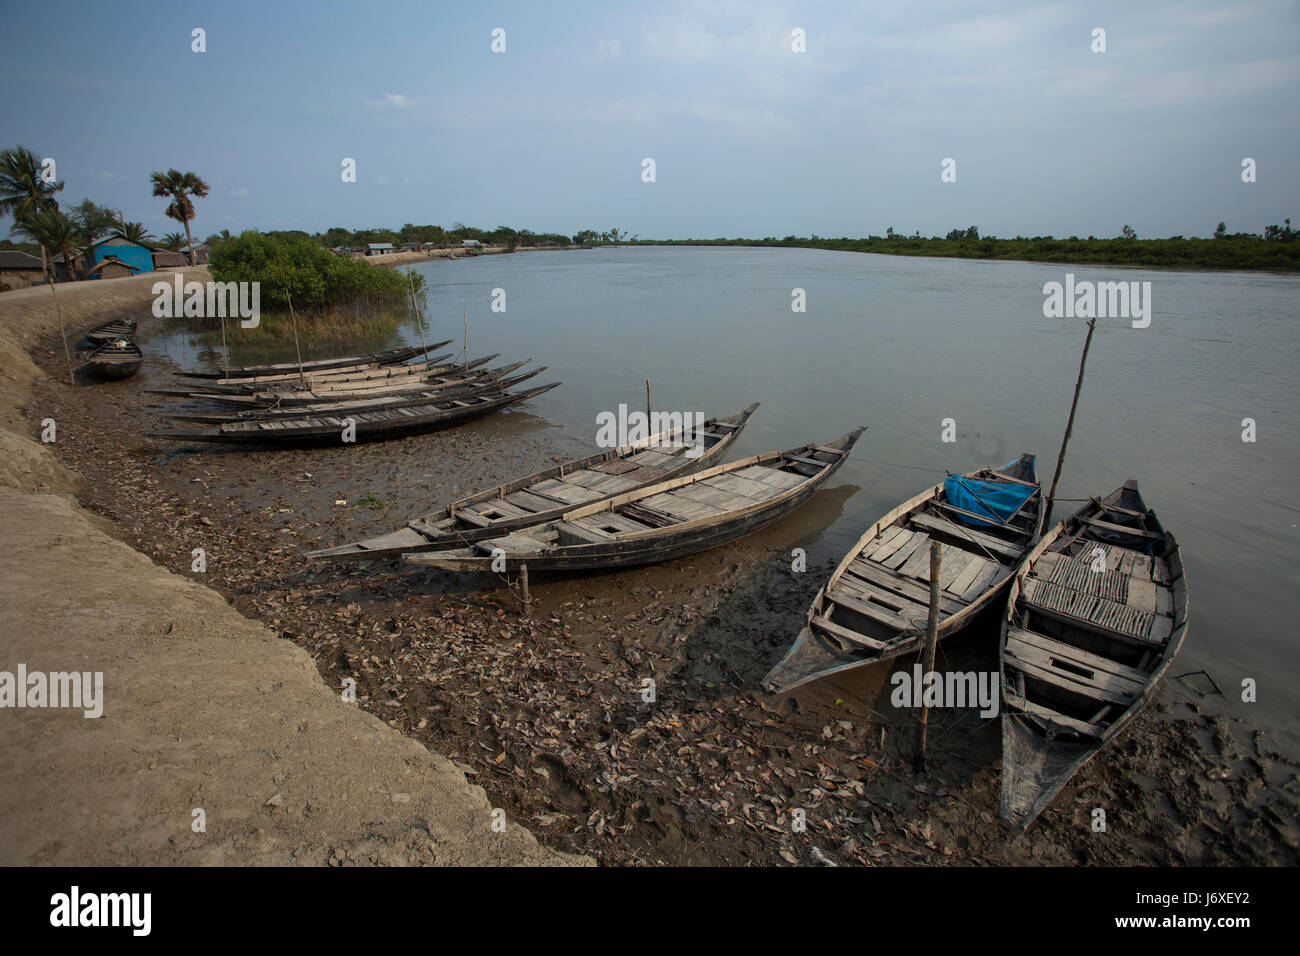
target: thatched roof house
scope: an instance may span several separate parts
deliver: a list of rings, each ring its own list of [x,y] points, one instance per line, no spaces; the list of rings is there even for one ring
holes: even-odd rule
[[[155,250],[152,254],[154,268],[157,269],[182,266],[188,265],[188,257],[186,253],[161,250]]]
[[[23,288],[43,281],[42,263],[40,259],[20,251],[0,251],[0,284],[11,289]]]

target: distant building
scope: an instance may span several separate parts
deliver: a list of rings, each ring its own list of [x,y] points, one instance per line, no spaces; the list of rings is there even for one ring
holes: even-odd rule
[[[128,277],[143,271],[152,271],[152,267],[148,270],[143,270],[133,264],[121,261],[109,255],[95,264],[86,273],[86,279],[106,279]]]
[[[61,254],[54,257],[55,276],[61,281],[85,278],[101,278],[102,270],[94,271],[95,266],[107,259],[113,259],[134,269],[136,273],[154,271],[151,249],[118,236],[100,239],[80,256],[74,258],[71,270]]]
[[[170,268],[188,265],[188,258],[186,253],[161,250],[155,250],[152,254],[154,269]]]
[[[368,243],[366,249],[366,256],[385,255],[390,254],[394,252],[394,247],[392,243]]]
[[[20,251],[0,251],[0,286],[6,286],[10,289],[22,288],[43,282],[42,264],[40,259]]]
[[[479,240],[471,239],[467,239],[462,241],[462,247],[467,248],[480,248],[482,244]]]
[[[421,247],[420,243],[416,242],[403,243],[400,247],[400,252],[416,252],[420,251]]]

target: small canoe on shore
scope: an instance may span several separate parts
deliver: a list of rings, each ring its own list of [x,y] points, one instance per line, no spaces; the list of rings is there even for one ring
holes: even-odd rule
[[[475,391],[507,389],[537,376],[549,367],[543,366],[524,374],[503,379],[495,378],[478,382],[468,382],[446,387],[432,385],[425,391],[391,396],[348,399],[333,401],[323,400],[308,406],[292,405],[259,407],[236,411],[197,413],[168,413],[166,417],[173,420],[213,424],[242,421],[275,421],[327,413],[343,413],[420,405]]]
[[[483,539],[467,547],[403,555],[405,564],[454,571],[518,570],[524,564],[531,571],[570,571],[622,569],[667,561],[719,547],[778,521],[810,499],[847,458],[864,428],[859,428],[831,442],[762,454],[621,494],[605,501],[574,508],[557,519],[517,528],[507,535]]]
[[[352,413],[348,415],[314,414],[305,408],[303,416],[281,420],[226,423],[213,428],[184,431],[150,432],[152,436],[194,442],[233,443],[265,447],[299,445],[321,445],[344,444],[345,429],[351,427],[356,442],[379,440],[437,430],[457,425],[527,401],[558,386],[558,382],[519,392],[506,392],[497,386],[420,405]]]
[[[1094,499],[1043,537],[1012,584],[1000,645],[1003,749],[1001,780],[1001,817],[1020,830],[1028,826],[1090,758],[1134,719],[1151,698],[1185,639],[1187,628],[1187,588],[1178,544],[1142,500],[1132,479],[1104,499]]]
[[[78,367],[77,372],[104,379],[119,380],[128,378],[136,374],[141,367],[143,358],[141,349],[128,339],[122,338],[101,345],[93,351],[82,365]]]
[[[424,346],[408,346],[362,355],[355,355],[306,361],[301,364],[303,372],[310,372],[354,367],[390,365],[405,362],[426,351]],[[280,375],[298,376],[300,366],[295,361],[262,365],[248,366],[209,372],[176,372],[177,377],[196,379],[230,380]],[[428,345],[428,352],[446,346],[451,340]]]
[[[135,319],[125,318],[107,322],[97,326],[88,331],[85,335],[86,340],[96,344],[104,344],[119,339],[130,339],[137,332],[137,323]]]
[[[921,647],[928,618],[931,539],[942,544],[939,640],[957,631],[1008,587],[1013,574],[1040,535],[1045,518],[1033,455],[1025,455],[999,469],[986,468],[949,478],[896,507],[876,522],[846,555],[812,603],[806,623],[788,654],[763,679],[768,691],[783,692],[822,677],[897,657]]]
[[[394,558],[406,553],[454,548],[488,538],[497,537],[524,526],[559,518],[577,506],[591,504],[655,483],[713,466],[725,456],[759,405],[755,403],[727,417],[706,420],[700,433],[683,437],[679,427],[598,454],[568,462],[473,495],[409,521],[406,527],[390,533],[308,553],[308,559],[329,558],[344,560]]]

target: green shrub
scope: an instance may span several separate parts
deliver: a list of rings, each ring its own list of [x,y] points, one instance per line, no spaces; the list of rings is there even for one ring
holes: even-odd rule
[[[286,308],[291,297],[294,308],[300,310],[318,310],[363,296],[406,296],[409,290],[407,275],[391,269],[377,267],[361,258],[338,256],[306,236],[272,236],[250,230],[215,246],[210,255],[209,267],[214,280],[224,282],[260,282],[262,308]],[[417,274],[415,278],[416,291],[423,289],[423,277]]]

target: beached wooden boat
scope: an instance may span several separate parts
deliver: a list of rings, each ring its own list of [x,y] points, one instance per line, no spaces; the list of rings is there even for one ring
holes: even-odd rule
[[[293,392],[307,388],[336,387],[359,387],[372,384],[378,385],[417,380],[441,368],[465,367],[458,363],[447,363],[450,352],[423,361],[384,366],[328,370],[302,374],[280,375],[207,382],[198,387],[205,391],[227,394],[246,394],[267,390]]]
[[[872,525],[845,557],[812,602],[805,625],[788,654],[765,676],[764,685],[771,691],[787,691],[812,680],[893,658],[915,650],[923,643],[929,608],[929,541],[938,540],[942,548],[939,639],[956,632],[1007,588],[1013,574],[1040,535],[1045,518],[1033,455],[1025,455],[999,469],[984,468],[961,476],[953,476],[897,506]]]
[[[137,332],[137,323],[135,319],[125,318],[110,321],[94,327],[85,334],[85,338],[92,343],[101,344],[124,338],[129,339]]]
[[[150,432],[149,435],[184,441],[245,444],[255,446],[320,445],[340,443],[345,427],[350,423],[354,428],[355,442],[379,440],[452,427],[526,401],[558,386],[558,382],[519,392],[509,392],[496,388],[448,397],[425,404],[339,415],[314,415],[307,408],[303,416],[281,420],[226,423],[212,428],[183,431]]]
[[[1001,638],[1002,724],[1001,816],[1015,827],[1026,828],[1091,757],[1133,720],[1151,698],[1185,639],[1187,628],[1187,587],[1178,544],[1143,501],[1132,479],[1104,499],[1094,499],[1043,537],[1012,584]]]
[[[308,553],[307,558],[334,558],[344,560],[394,558],[404,553],[454,548],[505,534],[518,528],[560,518],[578,505],[588,505],[655,483],[708,468],[722,460],[758,407],[757,403],[726,417],[707,420],[699,434],[684,436],[678,427],[604,452],[568,462],[470,496],[408,521],[407,526],[394,532]]]
[[[770,452],[621,494],[613,498],[568,510],[560,518],[517,528],[506,535],[480,540],[466,547],[403,555],[406,564],[457,571],[516,570],[525,563],[530,571],[572,571],[628,568],[671,560],[724,545],[783,518],[811,498],[847,458],[864,427],[826,443]]]
[[[91,353],[86,360],[77,370],[77,372],[105,379],[119,380],[128,378],[136,374],[141,367],[143,356],[140,348],[128,339],[120,338],[101,345]]]
[[[335,358],[311,360],[301,363],[301,369],[305,372],[310,372],[351,367],[390,365],[405,362],[426,351],[425,346],[407,346],[368,354],[345,356]],[[300,367],[296,361],[233,368],[207,372],[191,371],[174,373],[179,377],[195,379],[228,380],[282,374],[297,375]],[[432,351],[450,344],[451,340],[430,344],[426,350]]]
[[[477,367],[496,358],[499,354],[492,354],[465,365],[459,363],[438,365],[426,370],[426,374],[413,376],[396,381],[344,383],[310,383],[308,388],[270,388],[263,390],[250,390],[241,387],[218,391],[181,388],[151,389],[151,393],[247,408],[299,405],[314,405],[321,402],[358,398],[404,395],[503,376],[527,363],[529,359],[491,370],[482,370]]]
[[[281,405],[202,413],[167,413],[166,417],[173,420],[213,424],[240,421],[273,421],[329,413],[344,413],[421,405],[466,393],[508,389],[546,371],[548,367],[543,366],[526,373],[502,379],[471,381],[448,387],[431,386],[425,391],[373,398],[369,397],[329,401],[324,400],[308,405]]]

